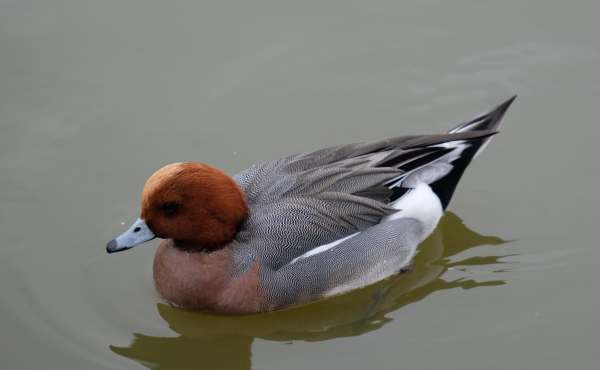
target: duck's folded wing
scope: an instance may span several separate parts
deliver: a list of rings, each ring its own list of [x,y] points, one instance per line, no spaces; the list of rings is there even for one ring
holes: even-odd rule
[[[403,218],[382,223],[350,237],[335,245],[300,256],[278,269],[266,269],[262,270],[263,293],[269,309],[277,309],[292,305],[306,303],[317,299],[339,294],[368,285],[401,271],[409,265],[420,241],[422,224],[413,219]]]
[[[283,181],[279,184],[281,197],[267,201],[250,204],[250,214],[236,238],[248,248],[256,251],[264,263],[274,269],[278,268],[305,253],[341,239],[377,224],[384,217],[396,211],[384,202],[373,198],[377,195],[372,194],[368,197],[356,193],[377,185],[395,176],[398,172],[391,169],[365,170],[351,170],[325,169],[320,173],[307,174],[301,183],[290,177],[289,182]]]
[[[250,216],[238,234],[238,240],[243,243],[250,243],[266,264],[276,269],[308,252],[339,241],[351,235],[378,224],[385,217],[396,211],[388,204],[404,190],[393,187],[396,182],[415,168],[431,163],[451,150],[438,143],[484,137],[492,133],[482,131],[475,133],[435,135],[386,140],[369,144],[353,144],[290,157],[258,165],[235,177],[245,191],[250,208]]]

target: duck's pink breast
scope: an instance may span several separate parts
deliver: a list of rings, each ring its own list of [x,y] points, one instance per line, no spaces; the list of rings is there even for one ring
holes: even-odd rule
[[[218,312],[236,314],[259,312],[262,308],[259,285],[260,265],[256,264],[243,274],[238,276],[232,275],[232,254],[230,249],[226,247],[213,253],[189,252],[176,248],[171,240],[165,240],[159,247],[155,255],[154,264],[154,279],[156,287],[161,296],[171,304],[182,308],[195,309],[203,309]]]

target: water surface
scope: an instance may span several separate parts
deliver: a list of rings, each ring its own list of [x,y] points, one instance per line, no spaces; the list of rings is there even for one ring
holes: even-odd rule
[[[178,1],[0,0],[0,349],[0,364],[7,369],[297,369],[316,368],[339,369],[593,369],[600,337],[597,236],[600,177],[596,149],[599,140],[600,56],[600,3],[589,1],[375,1]],[[151,265],[155,244],[117,255],[106,256],[104,244],[138,216],[139,193],[146,178],[164,163],[186,160],[206,161],[234,173],[258,161],[334,144],[405,134],[441,132],[516,93],[521,95],[506,117],[502,132],[468,170],[439,228],[422,246],[410,272],[352,294],[277,313],[234,318],[172,309],[161,302],[152,285]]]

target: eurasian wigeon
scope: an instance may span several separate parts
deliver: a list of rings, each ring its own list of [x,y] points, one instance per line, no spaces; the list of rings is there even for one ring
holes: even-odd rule
[[[306,303],[369,285],[406,269],[416,252],[418,245],[431,234],[449,203],[461,175],[472,159],[486,146],[497,131],[501,118],[516,97],[512,97],[492,111],[461,124],[444,134],[397,137],[378,141],[337,146],[257,164],[232,177],[218,169],[203,163],[190,162],[169,164],[155,172],[145,184],[141,198],[141,215],[128,230],[107,244],[108,253],[126,250],[157,237],[163,239],[154,257],[154,279],[157,290],[172,306],[239,314],[269,311]]]

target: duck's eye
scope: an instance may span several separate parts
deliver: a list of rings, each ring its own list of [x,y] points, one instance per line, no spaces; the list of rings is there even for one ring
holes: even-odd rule
[[[171,216],[177,213],[180,207],[179,203],[173,202],[167,202],[163,204],[162,204],[160,208],[163,213],[167,216]]]

